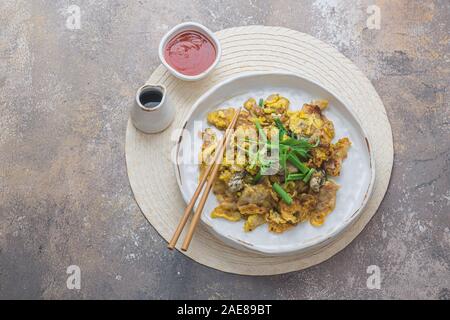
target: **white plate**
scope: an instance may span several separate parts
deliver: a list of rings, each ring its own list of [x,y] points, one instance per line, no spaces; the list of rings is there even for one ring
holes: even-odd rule
[[[328,91],[317,84],[293,74],[275,72],[259,73],[246,73],[225,81],[213,87],[195,102],[185,122],[185,129],[178,140],[177,159],[187,150],[191,150],[194,142],[193,157],[197,157],[201,147],[201,139],[199,131],[209,126],[206,121],[206,115],[214,109],[241,106],[248,98],[253,97],[257,100],[261,97],[265,98],[272,93],[278,93],[290,100],[290,110],[300,109],[303,104],[315,99],[328,99],[329,107],[323,112],[335,125],[335,140],[348,136],[352,144],[342,168],[341,176],[333,179],[340,185],[337,195],[336,208],[326,219],[325,223],[320,227],[312,227],[309,222],[302,223],[281,234],[270,233],[265,224],[248,233],[243,231],[243,221],[237,222],[211,218],[210,213],[219,204],[212,192],[208,198],[201,219],[213,234],[235,248],[252,251],[268,255],[283,255],[303,252],[323,245],[331,241],[355,220],[362,211],[371,193],[375,175],[374,160],[368,138],[356,117],[347,107]],[[189,202],[198,184],[199,171],[197,164],[174,161],[177,181],[185,201]]]

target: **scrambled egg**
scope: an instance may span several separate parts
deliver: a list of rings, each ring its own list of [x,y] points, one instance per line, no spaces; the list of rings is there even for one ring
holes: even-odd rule
[[[269,231],[277,233],[283,232],[307,220],[314,226],[320,227],[325,221],[327,216],[335,209],[336,197],[339,186],[328,177],[339,176],[342,169],[342,164],[352,143],[348,138],[339,139],[336,143],[332,142],[335,137],[334,124],[322,113],[328,106],[327,100],[316,100],[306,104],[298,111],[289,110],[290,100],[276,93],[258,102],[253,98],[248,99],[243,105],[232,141],[233,150],[243,150],[244,163],[228,159],[226,154],[220,166],[218,176],[212,189],[220,204],[210,214],[214,218],[222,218],[231,221],[244,220],[244,231],[249,232],[266,223]],[[277,118],[288,131],[280,139],[289,139],[290,136],[305,139],[314,146],[303,161],[313,174],[306,180],[284,181],[286,172],[298,174],[300,170],[290,164],[278,172],[258,177],[262,165],[253,162],[249,151],[253,140],[258,138],[250,133],[258,132],[254,123],[259,122],[267,138],[272,141],[274,132],[278,136]],[[214,154],[218,141],[211,129],[206,129],[202,134],[203,141],[200,167],[202,172]],[[221,130],[225,130],[231,122],[236,111],[233,107],[214,111],[208,114],[207,119],[209,124]],[[292,199],[292,203],[287,204],[271,186],[275,183],[280,184]],[[236,138],[241,131],[245,132],[246,139],[242,141]]]
[[[311,141],[316,142],[319,138],[322,145],[330,144],[335,135],[333,123],[322,114],[322,110],[326,108],[328,104],[324,104],[322,108],[317,105],[305,104],[301,110],[289,113],[289,128],[297,135],[309,137]]]
[[[219,129],[224,130],[228,127],[232,120],[234,116],[235,110],[232,108],[228,108],[230,109],[219,110],[209,113],[207,117],[207,120],[209,124],[213,125]]]

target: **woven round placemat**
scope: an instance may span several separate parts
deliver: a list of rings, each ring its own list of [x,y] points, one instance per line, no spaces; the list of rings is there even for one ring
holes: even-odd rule
[[[129,180],[136,200],[146,218],[165,240],[169,241],[185,208],[185,203],[178,188],[170,157],[177,135],[173,134],[173,130],[181,127],[182,123],[194,102],[208,89],[219,82],[243,72],[276,70],[291,72],[321,84],[325,88],[339,98],[356,113],[370,138],[375,158],[376,178],[373,193],[365,209],[357,221],[333,242],[314,251],[302,254],[280,257],[269,257],[237,250],[222,243],[212,235],[200,224],[188,251],[183,253],[199,263],[226,272],[249,275],[268,275],[285,273],[310,267],[326,260],[347,246],[362,230],[375,213],[387,189],[393,164],[393,145],[391,128],[383,104],[371,83],[355,65],[334,48],[309,35],[281,27],[251,26],[227,29],[217,32],[222,45],[223,53],[221,61],[210,77],[198,82],[184,82],[173,77],[163,66],[159,66],[147,82],[164,84],[177,110],[176,117],[170,128],[159,134],[146,135],[136,130],[129,121],[126,136],[126,157]],[[185,237],[183,233],[179,242]]]

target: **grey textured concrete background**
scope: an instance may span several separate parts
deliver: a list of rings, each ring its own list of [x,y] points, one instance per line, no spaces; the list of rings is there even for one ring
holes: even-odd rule
[[[433,1],[381,0],[249,1],[107,0],[1,0],[0,8],[0,298],[132,298],[285,298],[289,299],[344,298],[423,298],[450,299],[449,249],[450,245],[450,163],[449,56],[450,4],[448,0]],[[268,277],[247,277],[227,274],[204,267],[176,252],[168,252],[165,243],[142,215],[133,198],[127,178],[124,155],[125,132],[129,106],[137,87],[143,83],[158,64],[157,47],[160,37],[173,25],[186,20],[198,21],[216,30],[234,26],[258,24],[284,26],[308,33],[336,47],[362,69],[371,80],[385,104],[393,129],[395,149],[395,162],[390,186],[379,211],[361,234],[346,249],[322,264],[300,272]],[[81,7],[81,30],[66,29],[66,10],[72,3]],[[66,268],[73,264],[80,266],[82,274],[81,290],[68,290]],[[382,277],[381,290],[369,290],[366,286],[368,265],[379,265]],[[367,6],[377,4],[381,10],[381,30],[371,30],[366,27]]]

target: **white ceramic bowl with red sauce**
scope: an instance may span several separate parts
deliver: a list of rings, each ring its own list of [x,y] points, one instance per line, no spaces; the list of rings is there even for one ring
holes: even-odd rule
[[[221,54],[221,46],[217,37],[207,28],[199,23],[191,22],[186,22],[178,25],[165,34],[160,43],[159,48],[159,57],[164,66],[175,76],[180,79],[188,81],[196,81],[204,78],[213,70],[220,60]]]

